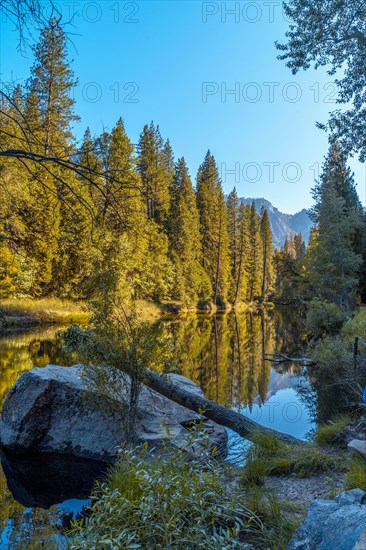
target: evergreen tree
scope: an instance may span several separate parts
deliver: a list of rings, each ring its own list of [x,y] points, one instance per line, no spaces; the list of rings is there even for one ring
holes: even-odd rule
[[[301,231],[300,233],[294,235],[294,240],[295,256],[297,261],[301,261],[303,259],[305,255],[306,249],[305,243],[302,236],[302,235]]]
[[[170,237],[171,249],[176,266],[180,272],[183,289],[180,297],[193,303],[198,300],[203,301],[209,300],[211,296],[212,290],[209,279],[200,262],[202,254],[200,230],[200,223],[195,194],[184,158],[178,160],[175,171],[175,175],[172,190],[172,196],[170,228]]]
[[[237,292],[240,264],[240,248],[241,244],[240,223],[240,203],[235,187],[232,192],[228,195],[227,202],[227,212],[229,240],[229,248],[231,272],[229,299],[232,304],[235,304],[237,296]]]
[[[174,174],[174,162],[173,153],[169,141],[164,144],[160,132],[159,127],[155,127],[152,122],[149,126],[145,125],[138,144],[138,171],[141,177],[143,194],[145,199],[148,218],[163,226],[166,230],[169,219],[170,199],[170,191]]]
[[[261,294],[262,300],[266,301],[273,290],[274,278],[274,270],[273,257],[274,253],[272,237],[272,231],[267,210],[263,209],[260,222],[260,230],[262,250],[262,272],[261,279],[262,277]]]
[[[319,295],[347,309],[353,305],[358,284],[358,274],[362,261],[361,252],[357,235],[363,230],[363,216],[351,174],[345,163],[345,158],[340,152],[338,144],[336,142],[331,145],[329,153],[324,164],[322,174],[313,191],[313,195],[316,201],[313,211],[313,218],[317,225],[318,232],[317,239],[317,250],[314,256],[315,263],[310,274],[310,284],[315,286]]]
[[[218,169],[214,158],[208,150],[204,161],[198,170],[197,181],[197,203],[200,215],[202,244],[202,265],[209,276],[213,290],[213,294],[212,298],[215,304],[220,307],[224,307],[228,298],[230,272],[229,253],[229,238],[227,224],[227,217],[225,200],[220,179],[218,173]]]
[[[251,302],[261,296],[262,286],[262,259],[263,255],[260,231],[260,219],[256,211],[254,200],[250,209],[249,232],[249,243],[248,266],[248,281],[247,300]]]
[[[63,156],[65,149],[69,148],[69,143],[72,138],[71,122],[78,119],[73,113],[74,100],[70,91],[76,84],[73,73],[69,65],[67,58],[66,37],[58,21],[54,17],[48,25],[42,29],[38,43],[34,48],[35,61],[31,71],[31,77],[28,86],[38,112],[38,125],[33,129],[37,134],[44,147],[44,155]]]
[[[249,244],[249,231],[250,211],[250,207],[241,202],[239,209],[238,229],[239,235],[236,276],[235,285],[235,291],[233,297],[233,304],[247,300],[248,278],[248,270],[250,249]]]

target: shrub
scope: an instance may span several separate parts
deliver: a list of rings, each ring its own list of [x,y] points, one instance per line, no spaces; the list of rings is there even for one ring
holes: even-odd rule
[[[338,380],[349,377],[352,372],[354,375],[354,357],[352,347],[340,337],[327,336],[309,346],[309,353],[317,360],[317,364],[314,370],[316,369],[316,374],[335,382]]]
[[[87,517],[74,523],[71,535],[73,549],[102,549],[120,548],[129,549],[136,548],[159,549],[168,548],[203,549],[243,548],[243,539],[254,526],[260,529],[260,521],[243,505],[242,500],[233,488],[227,487],[224,481],[222,468],[212,460],[208,462],[188,455],[173,449],[166,449],[165,454],[157,456],[146,450],[143,455],[135,451],[123,449],[117,464],[109,473],[107,481],[97,487],[93,496],[93,501]]]
[[[359,351],[364,354],[366,353],[366,308],[360,308],[356,314],[353,319],[348,320],[342,328],[342,332],[347,340],[352,343],[353,343],[356,337],[360,338],[359,345]]]
[[[314,336],[317,337],[329,334],[335,334],[340,331],[341,328],[346,319],[346,316],[342,310],[335,304],[317,299],[313,299],[310,303],[306,318],[306,327],[311,330]]]

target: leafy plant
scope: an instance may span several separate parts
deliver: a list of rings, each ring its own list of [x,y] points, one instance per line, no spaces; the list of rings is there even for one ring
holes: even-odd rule
[[[309,307],[306,317],[306,325],[309,330],[311,330],[315,337],[323,336],[327,334],[336,334],[341,328],[346,319],[346,317],[344,313],[336,304],[321,300],[317,298],[311,301]]]
[[[259,530],[263,527],[256,516],[243,504],[243,499],[237,491],[225,485],[222,467],[214,461],[201,460],[201,457],[193,457],[168,446],[164,455],[157,456],[146,448],[139,451],[125,448],[121,449],[119,461],[110,472],[106,482],[98,485],[93,496],[93,502],[86,518],[75,522],[71,533],[72,549],[92,549],[123,548],[130,549],[134,548],[161,549],[166,548],[205,549],[242,548],[249,532],[254,529]],[[202,441],[203,434],[195,432],[190,435],[192,446]]]

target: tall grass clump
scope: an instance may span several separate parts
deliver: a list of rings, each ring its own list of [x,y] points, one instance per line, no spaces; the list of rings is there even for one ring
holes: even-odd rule
[[[335,417],[331,422],[322,425],[318,427],[316,431],[314,436],[314,440],[317,445],[321,446],[334,444],[342,431],[352,422],[352,418],[346,415]]]
[[[254,437],[254,443],[248,450],[246,454],[246,463],[242,473],[241,481],[244,486],[251,485],[260,485],[266,476],[283,475],[289,475],[294,474],[300,477],[307,477],[333,470],[342,469],[342,461],[340,458],[323,451],[315,445],[308,444],[301,446],[290,446],[278,441],[274,438],[262,434]]]
[[[366,460],[361,456],[354,456],[351,461],[348,473],[347,472],[346,485],[347,489],[359,488],[366,491]]]
[[[285,550],[295,531],[299,526],[304,514],[302,509],[293,504],[291,505],[280,500],[272,493],[255,486],[247,487],[245,494],[245,500],[246,504],[260,520],[262,524],[262,529],[254,534],[252,541],[256,548],[262,548],[268,550]]]

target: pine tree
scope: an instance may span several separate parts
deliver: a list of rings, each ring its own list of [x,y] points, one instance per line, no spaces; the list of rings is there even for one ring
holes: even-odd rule
[[[215,304],[220,307],[224,307],[228,298],[230,272],[229,253],[229,238],[227,226],[227,217],[225,200],[220,179],[218,173],[218,169],[214,158],[208,150],[203,163],[198,170],[197,181],[197,203],[200,214],[202,245],[203,254],[202,257],[202,265],[209,276],[213,289],[213,294],[212,298]]]
[[[166,229],[169,220],[170,198],[170,191],[174,174],[174,162],[173,153],[169,142],[164,143],[160,133],[159,127],[155,127],[152,122],[149,126],[145,125],[138,144],[138,171],[141,177],[143,196],[144,194],[148,218],[154,221]]]
[[[247,300],[251,302],[261,296],[262,286],[262,258],[263,256],[260,232],[260,219],[256,211],[254,200],[250,209],[249,232],[249,244],[248,267],[248,281]]]
[[[295,234],[294,239],[295,256],[297,261],[301,261],[304,257],[306,252],[306,246],[302,236],[302,232]]]
[[[235,304],[240,301],[245,301],[247,297],[248,281],[248,270],[250,249],[249,242],[250,207],[245,205],[242,201],[239,208],[239,222],[238,226],[239,232],[239,247],[238,251],[237,274],[234,299],[233,303]]]
[[[317,225],[317,250],[314,256],[316,263],[312,270],[313,277],[310,276],[310,284],[315,286],[319,295],[331,301],[335,302],[341,307],[348,309],[353,306],[358,285],[358,274],[362,260],[358,236],[361,232],[363,227],[363,216],[351,173],[346,166],[345,159],[341,153],[338,145],[335,141],[331,146],[323,168],[323,172],[313,191],[313,195],[316,202],[312,212],[313,218]]]
[[[77,118],[73,113],[74,102],[70,92],[75,83],[67,60],[66,39],[58,22],[53,18],[48,25],[42,29],[39,41],[34,49],[35,61],[31,70],[31,76],[28,82],[28,92],[24,107],[27,124],[25,129],[28,144],[33,152],[51,157],[55,156],[68,159],[70,154],[75,153],[72,144],[71,122]],[[76,179],[73,174],[57,165],[45,164],[29,167],[24,183],[28,188],[27,214],[24,216],[27,236],[24,240],[23,245],[29,258],[29,262],[36,265],[35,281],[32,290],[34,294],[45,294],[51,291],[54,268],[61,265],[58,247],[63,240],[61,233],[62,217],[73,206],[65,204],[66,195],[74,193],[72,186]]]
[[[261,288],[261,296],[262,300],[266,301],[273,290],[274,278],[274,270],[273,257],[274,253],[272,237],[272,231],[267,210],[263,209],[260,222],[260,230],[262,250],[262,273],[261,277],[262,281]]]
[[[72,138],[71,122],[78,119],[73,113],[74,101],[70,90],[77,84],[67,59],[66,37],[58,21],[54,18],[42,30],[38,44],[33,48],[35,61],[31,71],[31,77],[28,83],[29,90],[35,102],[38,113],[38,127],[33,128],[43,145],[45,155],[62,156],[67,149]]]
[[[197,208],[196,197],[184,158],[176,163],[175,175],[172,187],[172,202],[171,206],[169,230],[170,244],[173,258],[182,278],[182,295],[178,297],[191,303],[198,300],[204,302],[210,300],[212,290],[209,279],[200,262],[202,255],[199,214]]]
[[[239,228],[240,222],[240,203],[235,187],[232,192],[228,195],[227,202],[227,212],[229,240],[229,249],[231,272],[229,299],[232,304],[235,304],[237,296],[237,289],[239,276],[240,256],[240,251],[241,237]]]
[[[314,223],[318,223],[321,209],[323,192],[326,186],[330,186],[334,188],[336,194],[344,200],[344,209],[346,213],[352,210],[358,210],[362,211],[362,207],[357,193],[354,181],[354,177],[346,163],[346,157],[342,151],[338,141],[334,140],[331,144],[323,166],[322,174],[320,180],[315,186],[312,192],[315,204],[311,210],[311,217]]]
[[[127,135],[121,117],[112,131],[108,151],[108,175],[106,179],[108,187],[108,201],[105,206],[104,211],[105,223],[112,229],[119,231],[126,229],[138,232],[141,228],[143,223],[145,210],[142,203],[142,199],[140,179],[136,170],[136,159],[134,153],[134,147]]]

